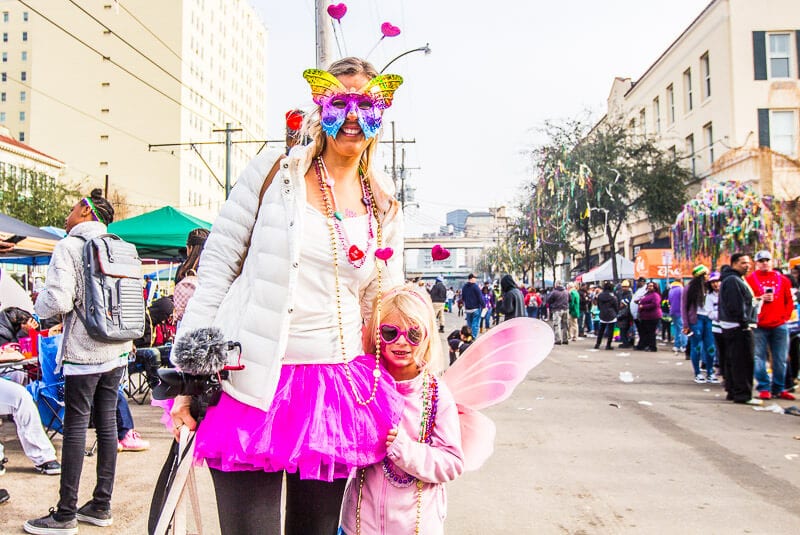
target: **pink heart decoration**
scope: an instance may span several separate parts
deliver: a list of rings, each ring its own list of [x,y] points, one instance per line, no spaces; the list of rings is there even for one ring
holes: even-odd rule
[[[438,244],[432,248],[431,252],[431,256],[433,261],[439,261],[447,259],[451,254],[449,250],[445,248]]]
[[[332,4],[327,7],[327,13],[334,19],[340,21],[345,15],[347,11],[347,7],[343,2],[338,4]]]
[[[393,25],[389,22],[384,22],[381,26],[381,31],[384,37],[394,37],[400,34],[401,32],[400,28]]]
[[[375,251],[375,256],[379,259],[384,261],[388,261],[392,257],[394,253],[393,249],[390,246],[385,248],[380,248]]]

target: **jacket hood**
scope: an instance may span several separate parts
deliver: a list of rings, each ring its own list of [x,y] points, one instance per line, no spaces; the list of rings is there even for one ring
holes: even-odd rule
[[[504,275],[501,279],[500,283],[501,289],[504,293],[509,291],[514,288],[518,288],[518,286],[510,275]]]
[[[721,280],[731,277],[741,277],[738,271],[735,270],[730,266],[725,265],[721,270],[720,275]]]
[[[108,232],[105,224],[95,221],[89,221],[80,223],[71,229],[68,236],[79,237],[88,240]]]

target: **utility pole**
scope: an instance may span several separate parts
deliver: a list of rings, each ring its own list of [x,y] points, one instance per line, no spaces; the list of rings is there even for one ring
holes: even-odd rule
[[[396,191],[397,189],[397,184],[396,161],[396,144],[395,125],[395,121],[391,122],[392,137],[391,141],[392,145],[392,179]]]
[[[212,132],[225,132],[226,135],[225,140],[225,197],[226,201],[229,196],[231,188],[231,149],[232,147],[231,132],[240,132],[242,128],[232,128],[232,123],[228,122],[227,121],[225,129],[216,129]]]
[[[334,43],[331,24],[326,9],[326,0],[315,0],[315,15],[316,37],[316,68],[325,70],[332,62],[332,52],[334,48]]]

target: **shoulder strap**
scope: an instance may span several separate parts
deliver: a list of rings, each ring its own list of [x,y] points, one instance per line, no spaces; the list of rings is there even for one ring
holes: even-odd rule
[[[281,163],[286,157],[286,155],[281,155],[274,163],[270,170],[266,176],[259,193],[259,200],[256,212],[257,215],[260,208],[265,194],[267,190],[271,184],[279,169]]]

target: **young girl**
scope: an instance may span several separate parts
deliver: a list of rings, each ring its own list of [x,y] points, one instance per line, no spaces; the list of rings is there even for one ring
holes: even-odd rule
[[[439,340],[429,338],[436,331],[433,309],[429,297],[409,286],[402,286],[389,291],[383,299],[379,314],[377,305],[365,334],[364,347],[366,352],[380,351],[382,364],[393,377],[405,401],[405,406],[400,423],[386,437],[386,456],[383,461],[358,471],[348,484],[343,503],[341,533],[348,535],[385,534],[441,534],[446,513],[446,497],[444,483],[459,476],[464,468],[458,412],[452,395],[443,382],[433,374],[433,367],[440,365],[441,349]]]

